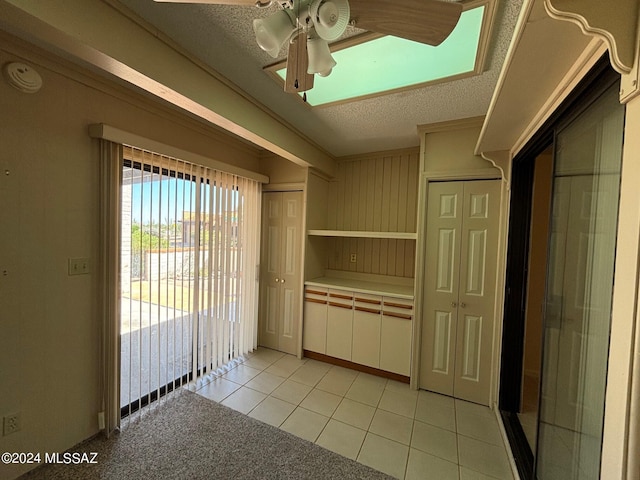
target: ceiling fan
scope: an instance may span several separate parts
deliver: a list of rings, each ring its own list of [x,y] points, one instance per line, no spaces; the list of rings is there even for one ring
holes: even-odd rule
[[[253,20],[253,27],[258,45],[271,56],[276,58],[285,42],[289,42],[287,61],[287,76],[284,90],[291,93],[305,92],[313,87],[314,74],[325,76],[329,75],[336,63],[331,54],[328,43],[337,39],[343,34],[348,25],[378,33],[395,36],[435,46],[446,39],[458,23],[462,10],[462,4],[437,0],[248,0],[153,0],[157,2],[214,4],[265,7],[276,4],[282,8],[268,17]]]

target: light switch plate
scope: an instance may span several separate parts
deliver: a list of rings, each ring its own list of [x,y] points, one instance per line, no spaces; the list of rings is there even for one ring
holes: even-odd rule
[[[80,275],[89,274],[91,270],[90,259],[88,258],[68,258],[68,275]]]

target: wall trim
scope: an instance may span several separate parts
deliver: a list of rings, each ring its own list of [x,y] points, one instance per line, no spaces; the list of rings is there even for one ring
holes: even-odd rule
[[[303,350],[303,357],[312,359],[354,370],[385,378],[404,383],[409,383],[409,377],[399,374],[360,364],[319,353],[307,350]]]
[[[484,116],[471,117],[428,124],[417,125],[418,133],[421,135],[429,133],[434,133],[458,130],[478,127],[482,127],[486,117]]]
[[[482,158],[486,160],[492,164],[494,168],[498,169],[501,173],[502,181],[507,184],[507,189],[510,189],[511,173],[511,163],[512,159],[509,151],[496,151],[494,152],[482,152],[481,154]]]
[[[263,192],[274,192],[297,191],[304,191],[306,186],[305,182],[285,182],[281,183],[269,183],[263,184],[262,189]]]
[[[350,155],[336,158],[337,162],[340,163],[383,157],[392,156],[405,155],[420,154],[420,145],[415,145],[417,146],[404,148],[384,151],[379,151],[367,153]]]
[[[269,177],[223,162],[175,147],[129,132],[104,124],[91,124],[88,129],[89,135],[93,138],[103,139],[122,144],[128,145],[173,157],[200,165],[202,165],[247,178],[263,183],[269,183]]]
[[[28,64],[39,66],[72,81],[101,93],[108,95],[184,127],[237,150],[241,154],[257,157],[260,151],[258,147],[248,141],[212,124],[206,124],[148,97],[144,97],[116,82],[105,78],[64,58],[55,56],[35,45],[31,44],[20,38],[0,30],[0,39],[2,43],[0,50]]]
[[[604,43],[595,37],[582,54],[570,69],[544,104],[534,117],[521,133],[517,140],[511,148],[511,158],[515,157],[520,151],[529,141],[534,134],[539,131],[543,124],[575,88],[606,52],[606,47]]]
[[[544,5],[549,17],[559,20],[568,21],[578,26],[583,33],[600,39],[606,43],[610,54],[612,68],[622,75],[630,72],[634,63],[635,49],[635,41],[637,33],[638,19],[638,7],[637,0],[617,0],[615,8],[617,15],[613,14],[611,7],[600,0],[584,0],[577,2],[570,0],[545,0]]]
[[[445,171],[428,171],[422,172],[421,177],[426,178],[429,182],[436,181],[476,180],[480,179],[485,180],[499,179],[502,180],[502,170],[497,167],[489,167],[487,168],[461,171],[453,171],[449,172]]]

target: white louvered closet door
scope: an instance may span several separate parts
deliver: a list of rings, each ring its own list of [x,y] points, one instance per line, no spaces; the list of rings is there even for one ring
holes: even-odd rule
[[[303,194],[298,192],[268,192],[263,194],[262,234],[259,320],[260,336],[259,341],[260,345],[287,353],[297,354],[299,334],[301,326],[302,276],[302,244]]]
[[[420,388],[483,404],[488,405],[491,379],[492,343],[495,303],[496,262],[500,205],[500,182],[496,180],[437,182],[429,184],[427,216],[425,281],[420,380]]]

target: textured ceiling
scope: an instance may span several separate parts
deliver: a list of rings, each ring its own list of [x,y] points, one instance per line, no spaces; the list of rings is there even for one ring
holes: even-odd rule
[[[363,100],[312,109],[284,91],[262,68],[275,61],[257,46],[252,27],[252,19],[270,14],[272,7],[264,8],[213,5],[157,3],[152,0],[119,0],[122,4],[163,32],[178,44],[235,84],[252,97],[292,125],[300,132],[334,156],[341,156],[415,146],[419,144],[416,126],[432,123],[484,115],[487,111],[511,38],[522,0],[497,0],[497,10],[484,73],[473,77]],[[359,31],[350,28],[344,36],[353,35]],[[282,49],[280,58],[285,59],[286,50]]]

